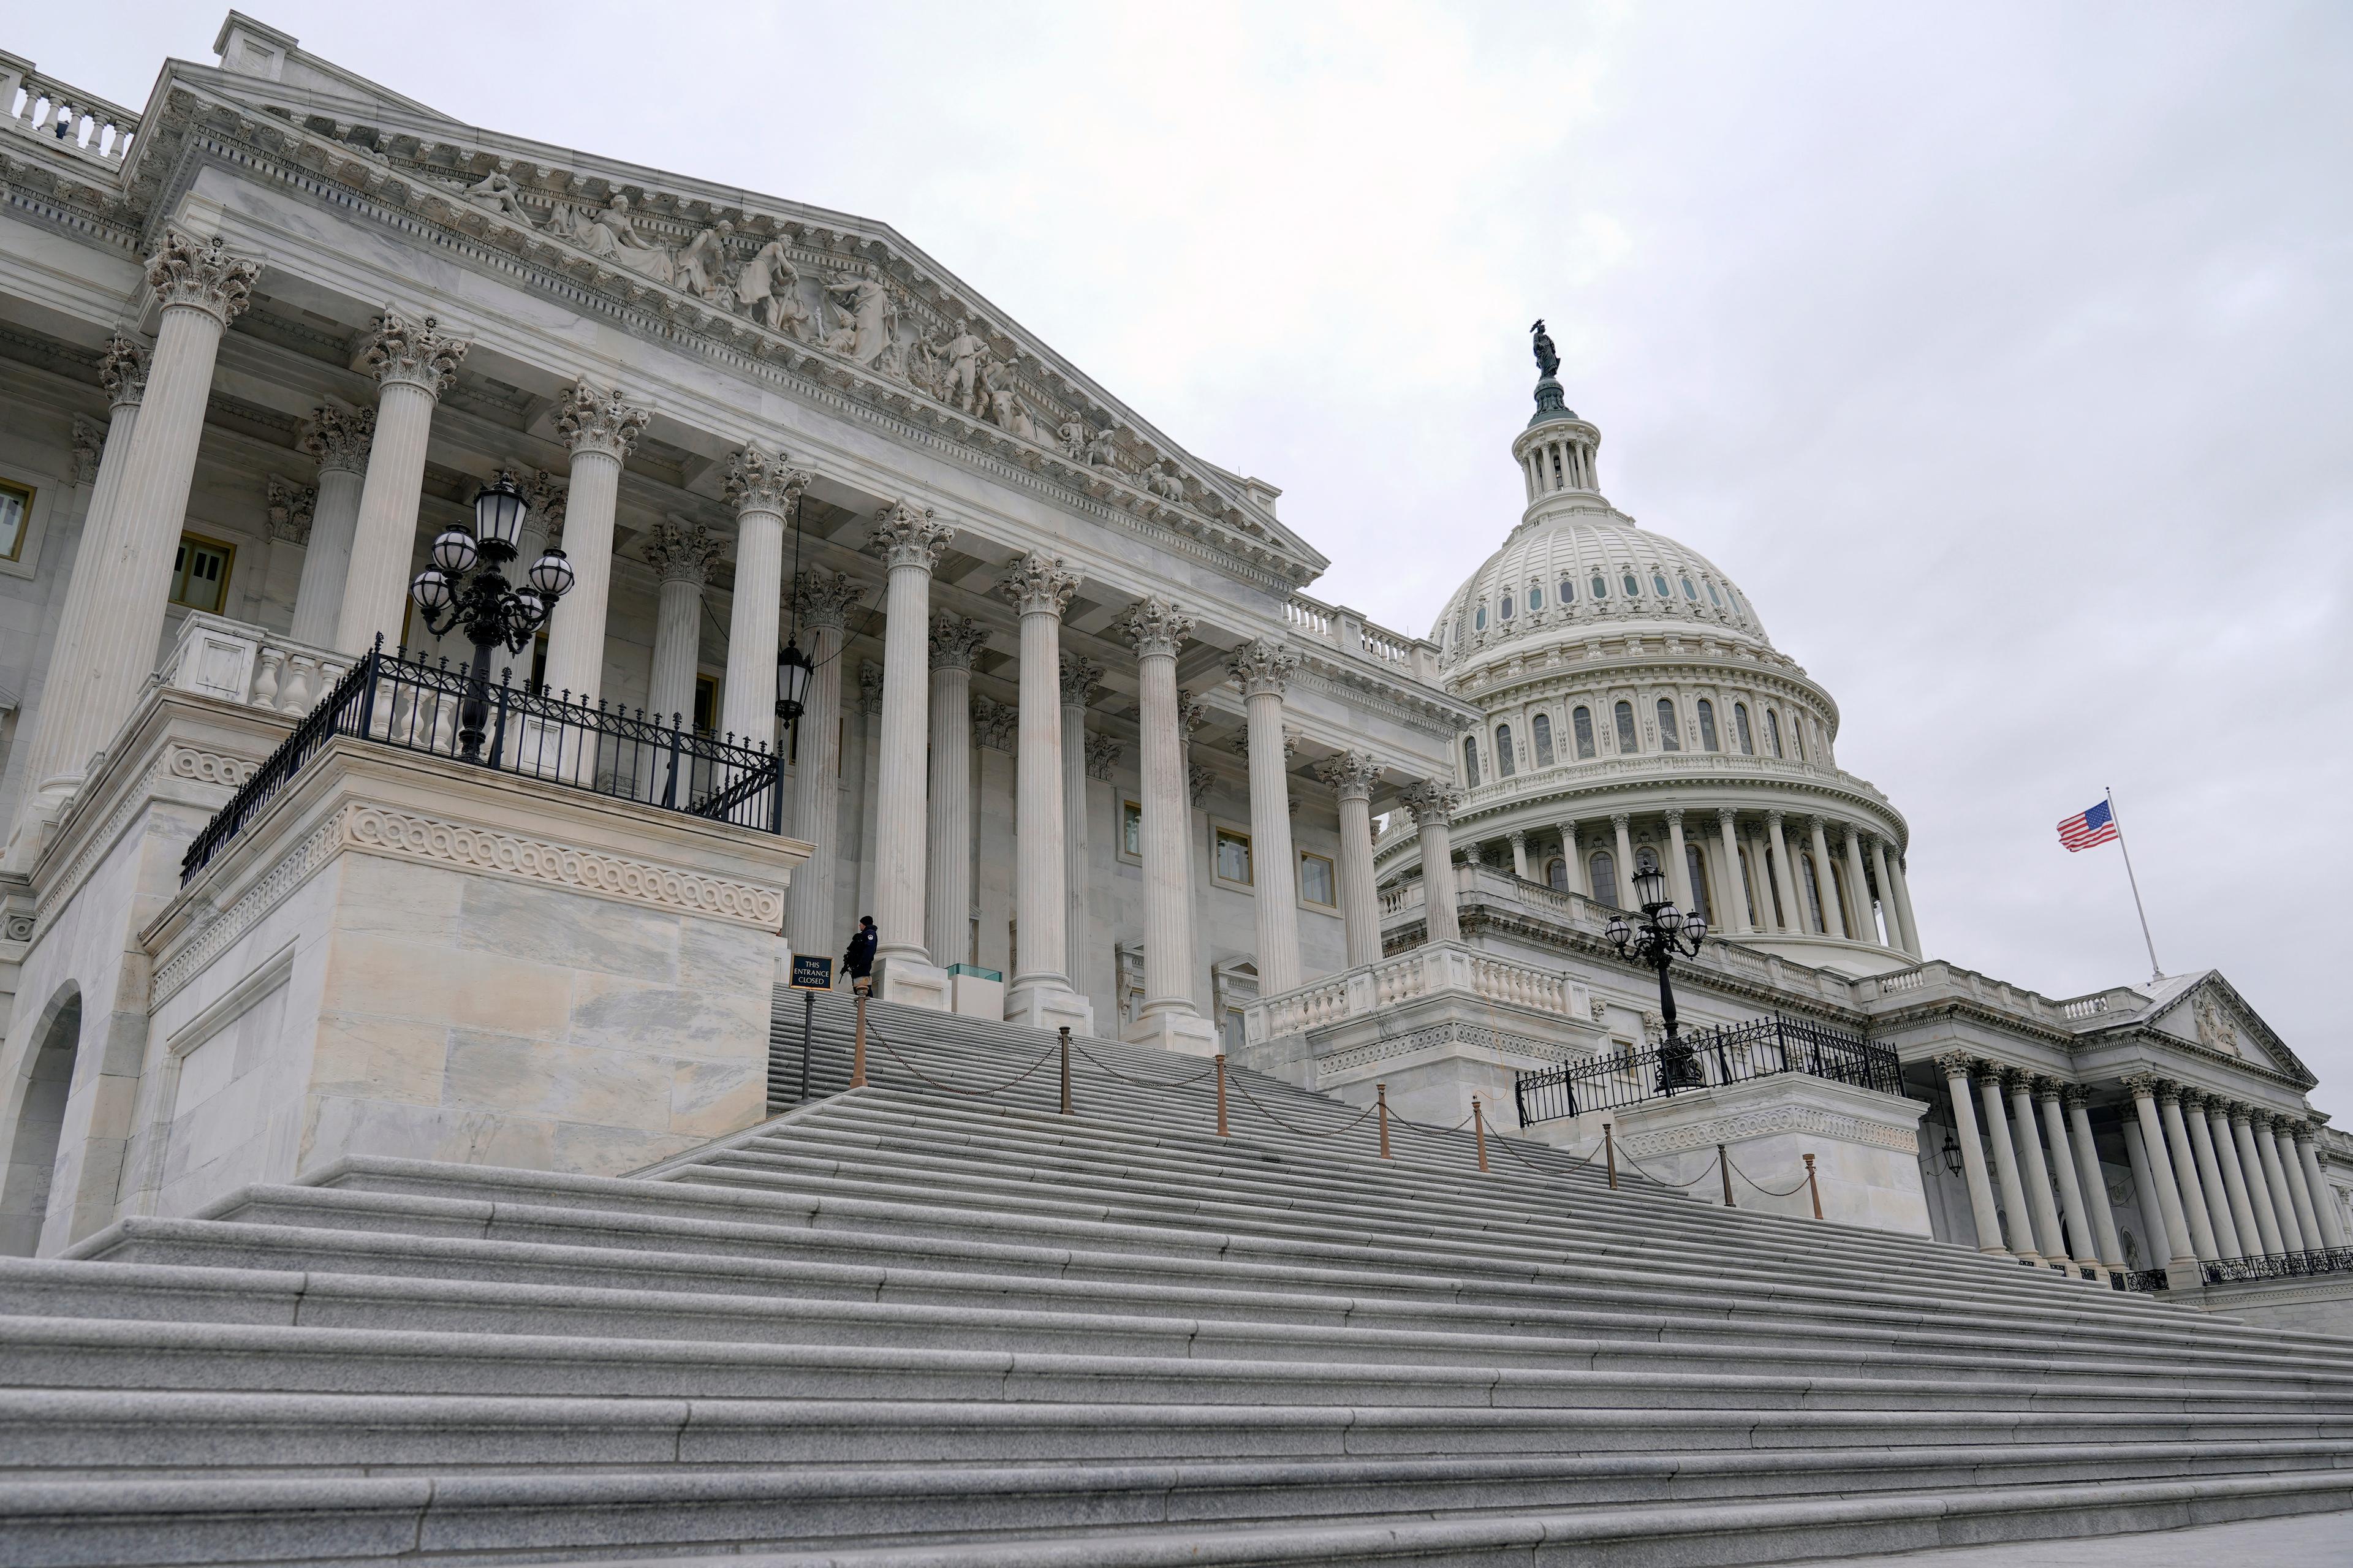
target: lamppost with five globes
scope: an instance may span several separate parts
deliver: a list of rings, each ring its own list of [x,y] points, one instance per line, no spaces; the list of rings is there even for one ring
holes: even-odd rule
[[[1660,1051],[1660,1088],[1669,1092],[1698,1084],[1702,1069],[1694,1052],[1681,1041],[1669,973],[1674,958],[1696,956],[1707,934],[1706,921],[1695,912],[1686,915],[1669,899],[1664,874],[1654,866],[1637,873],[1632,881],[1639,910],[1639,923],[1630,922],[1623,912],[1614,914],[1604,932],[1622,958],[1651,967],[1657,973],[1665,1041]]]
[[[501,647],[519,655],[575,582],[575,572],[562,550],[551,547],[530,567],[524,585],[510,585],[502,568],[516,558],[528,501],[512,474],[503,471],[474,499],[475,527],[452,526],[437,536],[430,548],[430,563],[414,577],[409,593],[424,616],[424,626],[436,637],[460,626],[474,649],[459,717],[459,742],[463,758],[476,761],[487,732],[489,666],[491,648]]]

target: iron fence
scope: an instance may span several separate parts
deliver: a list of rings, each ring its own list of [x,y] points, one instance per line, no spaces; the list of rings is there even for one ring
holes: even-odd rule
[[[782,833],[782,756],[765,748],[741,745],[658,717],[574,703],[539,689],[514,686],[507,671],[492,681],[459,666],[384,651],[380,637],[195,838],[184,858],[181,881],[187,882],[259,812],[331,739],[343,736],[770,833]]]
[[[2204,1263],[2201,1268],[2204,1283],[2213,1284],[2306,1277],[2353,1272],[2353,1247],[2347,1247],[2243,1257]]]
[[[1799,1073],[1901,1096],[1901,1067],[1895,1053],[1843,1030],[1777,1016],[1683,1036],[1676,1045],[1517,1075],[1514,1094],[1522,1127],[1785,1073]]]

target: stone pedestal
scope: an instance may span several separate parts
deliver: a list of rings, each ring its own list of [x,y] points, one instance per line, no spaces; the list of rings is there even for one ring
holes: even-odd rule
[[[1170,1010],[1145,1015],[1127,1024],[1121,1034],[1124,1040],[1190,1055],[1211,1057],[1222,1049],[1217,1031],[1206,1019],[1193,1013]]]
[[[886,957],[877,961],[874,970],[873,997],[878,1001],[944,1012],[952,1010],[952,980],[947,969],[923,962],[921,958]]]

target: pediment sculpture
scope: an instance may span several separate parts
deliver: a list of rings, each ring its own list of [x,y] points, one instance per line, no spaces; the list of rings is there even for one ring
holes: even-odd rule
[[[2237,1028],[2221,999],[2211,991],[2201,992],[2193,1001],[2192,1009],[2199,1041],[2211,1048],[2234,1055],[2243,1055]]]

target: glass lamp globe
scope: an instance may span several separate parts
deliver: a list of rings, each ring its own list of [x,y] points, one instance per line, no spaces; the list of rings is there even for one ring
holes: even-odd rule
[[[1686,919],[1682,934],[1688,944],[1695,951],[1707,936],[1709,929],[1706,920],[1694,914]]]
[[[492,484],[479,490],[474,501],[476,536],[482,544],[501,546],[510,556],[515,552],[528,510],[528,501],[511,473],[501,471]]]
[[[453,602],[454,593],[449,577],[438,566],[427,566],[417,574],[412,581],[410,592],[413,601],[429,615],[440,613]]]
[[[1637,906],[1645,909],[1666,902],[1665,878],[1657,868],[1651,868],[1640,870],[1632,880]]]
[[[1631,928],[1621,915],[1615,915],[1605,929],[1605,937],[1621,950],[1626,947],[1631,937]]]
[[[1652,916],[1653,921],[1663,931],[1672,935],[1683,930],[1686,922],[1686,918],[1677,906],[1669,901],[1658,907]]]
[[[527,632],[535,628],[547,616],[549,603],[535,588],[525,586],[513,591],[512,597],[517,607],[517,623],[522,629]]]
[[[550,603],[562,597],[575,584],[575,574],[563,550],[550,548],[531,567],[528,575],[529,584]]]
[[[776,713],[779,720],[788,722],[797,721],[804,711],[806,696],[813,668],[811,662],[794,641],[787,644],[778,656]]]
[[[429,553],[433,564],[446,574],[454,576],[464,573],[472,567],[480,555],[474,534],[465,528],[454,526],[442,531],[433,541]]]

